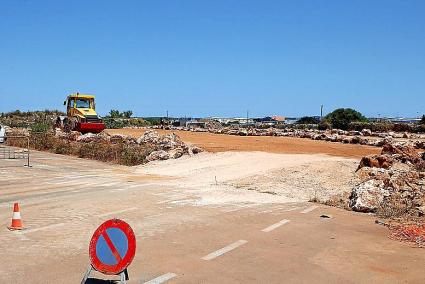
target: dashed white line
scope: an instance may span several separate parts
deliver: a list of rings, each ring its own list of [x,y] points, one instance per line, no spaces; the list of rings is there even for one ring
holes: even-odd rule
[[[211,260],[224,254],[230,251],[235,249],[240,246],[248,242],[245,240],[239,240],[227,246],[209,254],[201,258],[201,259],[206,260]]]
[[[129,211],[133,211],[139,209],[136,207],[132,207],[130,208],[129,208],[121,210],[105,213],[96,215],[98,217],[103,217],[116,214],[127,212]]]
[[[268,227],[260,231],[266,232],[269,232],[289,222],[290,222],[290,220],[284,219],[276,223],[271,225]]]
[[[56,223],[58,224],[54,224],[43,227],[36,228],[32,229],[28,229],[20,231],[18,232],[21,234],[33,233],[34,232],[45,230],[57,227],[65,225],[65,223]]]
[[[146,284],[158,284],[163,283],[177,276],[175,273],[167,273],[148,281],[143,283]]]
[[[285,210],[284,211],[288,212],[297,210],[303,207],[295,207],[293,208],[292,208]]]
[[[305,214],[310,212],[318,208],[318,206],[312,206],[308,208],[307,208],[304,210],[299,213]]]
[[[124,191],[129,189],[138,188],[146,187],[152,185],[152,184],[148,183],[150,184],[138,184],[128,185],[124,185],[124,187],[120,188],[113,189],[113,191]]]

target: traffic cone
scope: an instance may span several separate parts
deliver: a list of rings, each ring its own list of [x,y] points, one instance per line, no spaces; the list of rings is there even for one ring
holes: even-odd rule
[[[22,230],[23,228],[23,226],[22,222],[19,208],[19,204],[18,203],[14,203],[14,208],[13,213],[11,226],[7,228],[10,230]]]

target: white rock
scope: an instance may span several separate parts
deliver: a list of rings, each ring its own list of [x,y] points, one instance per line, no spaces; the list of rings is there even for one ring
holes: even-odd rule
[[[349,206],[353,211],[364,212],[375,212],[379,205],[382,203],[384,196],[388,196],[389,192],[384,189],[384,182],[381,180],[371,179],[360,184],[353,189],[350,198]]]

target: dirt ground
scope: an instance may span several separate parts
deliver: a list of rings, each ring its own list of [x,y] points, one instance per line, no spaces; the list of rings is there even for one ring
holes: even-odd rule
[[[180,136],[183,141],[191,143],[204,149],[209,152],[242,151],[260,151],[272,153],[289,154],[325,154],[342,157],[359,158],[369,154],[380,153],[380,148],[361,145],[356,145],[337,143],[322,141],[317,141],[309,139],[287,137],[249,136],[233,136],[199,132],[179,131],[155,130],[162,134],[173,132]],[[107,132],[111,134],[121,134],[130,135],[137,138],[141,136],[147,129],[108,129]]]
[[[202,153],[192,157],[187,156],[179,159],[153,162],[145,165],[134,167],[136,173],[153,175],[166,176],[170,178],[166,185],[184,187],[193,191],[201,192],[201,198],[198,202],[204,204],[210,204],[226,202],[236,202],[242,200],[262,203],[266,202],[299,202],[313,200],[319,200],[323,202],[351,192],[351,190],[358,181],[355,171],[358,165],[358,159],[338,157],[321,154],[281,154],[261,152],[244,152],[228,151],[230,152]],[[268,194],[253,194],[254,192],[266,193]]]

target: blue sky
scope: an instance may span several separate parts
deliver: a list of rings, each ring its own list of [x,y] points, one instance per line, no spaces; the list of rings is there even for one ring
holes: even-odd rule
[[[77,91],[96,95],[98,110],[102,115],[113,108],[123,110],[130,109],[139,116],[151,116],[164,115],[167,109],[172,116],[245,116],[246,110],[253,116],[277,114],[289,116],[318,115],[322,103],[326,113],[338,107],[352,107],[369,116],[414,116],[425,111],[425,1],[380,0],[368,1],[297,0],[289,1],[214,0],[96,1],[50,1],[0,0],[0,111],[63,108],[62,103],[67,94]]]

